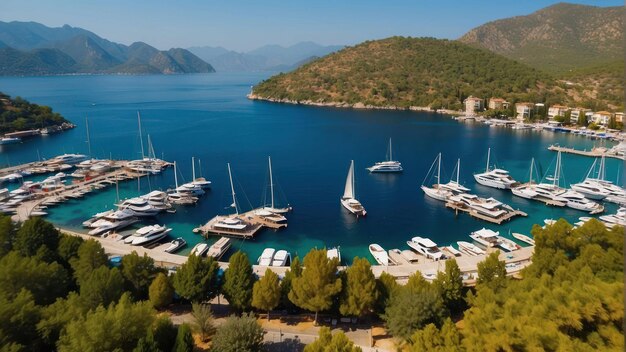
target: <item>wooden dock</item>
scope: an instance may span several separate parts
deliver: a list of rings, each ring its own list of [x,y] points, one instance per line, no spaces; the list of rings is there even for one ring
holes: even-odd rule
[[[253,238],[256,233],[263,227],[263,223],[255,222],[254,218],[247,213],[244,214],[227,216],[216,216],[203,225],[195,229],[194,232],[198,232],[205,236],[212,235],[224,236],[248,239]],[[218,224],[227,222],[229,221],[234,224],[230,226],[221,226]]]
[[[503,222],[508,221],[512,218],[516,216],[527,216],[527,214],[520,210],[510,210],[505,214],[497,218],[490,217],[480,213],[475,210],[468,207],[462,204],[451,202],[446,202],[445,206],[454,210],[458,215],[458,211],[461,211],[467,213],[471,216],[476,218],[482,220],[497,224],[501,224]]]
[[[603,156],[606,157],[615,158],[621,160],[626,160],[624,156],[614,153],[610,152],[610,149],[604,148],[594,148],[590,151],[584,150],[580,150],[572,148],[563,147],[555,145],[548,146],[548,150],[566,153],[584,156],[598,158]]]

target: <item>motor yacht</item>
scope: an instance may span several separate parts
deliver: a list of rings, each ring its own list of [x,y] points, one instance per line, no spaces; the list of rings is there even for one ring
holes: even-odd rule
[[[616,214],[612,214],[600,216],[599,219],[604,222],[612,226],[618,225],[621,226],[625,226],[626,228],[626,208],[621,207],[623,208],[619,208]]]
[[[346,182],[344,193],[340,201],[344,208],[345,208],[353,214],[354,214],[358,217],[361,216],[365,216],[367,213],[361,203],[356,199],[355,190],[354,162],[352,159],[350,166]]]
[[[386,266],[389,265],[389,258],[388,254],[380,245],[376,244],[370,244],[369,246],[369,250],[371,254],[374,258],[378,264]]]
[[[48,164],[58,164],[56,165],[64,164],[68,164],[72,165],[77,164],[88,159],[88,156],[80,154],[64,154],[56,157],[48,161]]]
[[[418,237],[414,237],[409,241],[407,241],[407,245],[414,250],[428,258],[435,260],[446,259],[443,253],[437,246],[433,241],[427,238]]]
[[[191,255],[195,255],[199,257],[203,256],[205,252],[209,249],[209,245],[205,243],[197,243],[192,249],[190,253],[190,257]]]
[[[586,198],[581,194],[575,191],[570,190],[560,194],[560,197],[566,200],[567,206],[574,209],[588,212],[592,214],[600,213],[604,211],[604,207],[600,204],[590,200]]]
[[[231,246],[232,242],[229,238],[225,237],[222,237],[216,241],[209,249],[207,253],[207,257],[212,257],[218,260],[226,253]]]
[[[275,252],[275,248],[267,248],[265,249],[264,249],[261,255],[258,259],[258,265],[263,266],[271,266]]]
[[[457,241],[457,244],[459,248],[462,252],[472,256],[476,256],[485,254],[485,251],[479,247],[469,242],[463,241]]]
[[[512,233],[512,236],[517,239],[533,246],[535,245],[535,240],[532,238],[526,235],[518,233]]]
[[[130,244],[134,246],[142,245],[146,245],[157,241],[162,239],[167,236],[172,229],[164,226],[158,225],[152,225],[150,226],[146,226],[141,228],[136,232],[134,236],[130,236],[129,238],[133,238]]]
[[[184,238],[180,237],[171,241],[169,246],[163,250],[167,253],[174,253],[185,247],[187,243],[186,242]]]
[[[21,139],[16,137],[4,137],[0,138],[0,145],[13,144],[22,142],[21,141]]]
[[[498,239],[499,233],[489,229],[482,228],[482,229],[475,231],[470,234],[470,238],[471,238],[476,242],[481,245],[487,248],[494,247],[498,246]]]
[[[400,161],[393,161],[392,146],[392,142],[390,137],[387,155],[387,160],[381,162],[377,162],[372,166],[366,169],[373,173],[397,173],[403,171]]]
[[[87,233],[90,235],[99,235],[106,232],[111,231],[118,230],[131,225],[139,220],[131,213],[124,210],[118,210],[92,223],[90,226],[93,229]]]
[[[450,197],[448,201],[463,207],[468,208],[488,217],[495,219],[499,218],[514,210],[511,207],[493,198],[481,198],[476,195],[467,193],[462,193]]]
[[[275,254],[273,258],[271,266],[276,267],[282,267],[287,265],[291,258],[290,253],[285,250],[278,250]]]
[[[487,163],[486,167],[485,172],[474,174],[474,177],[477,183],[486,186],[501,189],[510,189],[520,184],[512,178],[507,170],[496,168],[490,169],[490,155],[491,149],[489,147],[487,157]]]

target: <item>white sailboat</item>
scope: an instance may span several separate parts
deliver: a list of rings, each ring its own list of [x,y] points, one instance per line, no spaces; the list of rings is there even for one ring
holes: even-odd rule
[[[392,142],[390,137],[387,156],[387,160],[382,162],[377,162],[372,166],[367,169],[372,173],[393,173],[402,172],[403,170],[400,161],[393,161],[392,146]]]
[[[460,159],[461,158],[457,159],[457,163],[454,170],[453,171],[453,176],[455,172],[456,172],[456,177],[451,178],[451,179],[448,183],[441,185],[444,188],[449,190],[455,194],[459,194],[463,193],[468,192],[471,190],[461,185],[459,181],[460,173]]]
[[[349,211],[357,216],[365,216],[367,213],[361,203],[356,199],[355,192],[354,162],[352,159],[350,166],[345,185],[344,193],[340,201],[343,206]]]
[[[509,174],[507,170],[496,168],[490,169],[490,158],[491,148],[488,148],[487,161],[485,172],[474,174],[474,177],[477,183],[486,186],[501,189],[509,189],[513,187],[518,184]]]
[[[426,176],[427,178],[430,173],[436,162],[437,166],[437,172],[435,176],[437,182],[430,187],[424,185],[426,178],[421,186],[422,191],[428,196],[434,199],[442,201],[446,201],[447,198],[453,195],[452,191],[448,189],[442,187],[441,182],[440,174],[441,170],[441,153],[439,153]]]
[[[207,180],[203,176],[196,178],[195,165],[195,157],[192,157],[192,181],[191,183],[195,186],[197,186],[203,189],[206,189],[211,187],[211,181]],[[201,168],[201,162],[202,161],[198,160],[199,167]]]
[[[528,183],[511,188],[512,193],[517,196],[528,199],[532,199],[539,194],[533,190],[533,178],[534,160],[532,157],[530,166],[529,179]]]
[[[287,207],[279,208],[275,207],[275,201],[274,182],[273,177],[271,157],[268,156],[268,160],[270,188],[270,202],[269,206],[264,205],[261,210],[267,211],[271,213],[278,214],[283,214],[288,212],[292,210],[292,208],[288,203]]]
[[[172,203],[175,204],[185,205],[194,204],[198,201],[198,198],[189,193],[181,192],[177,189],[179,189],[177,174],[177,164],[175,160],[174,163],[175,188],[174,191],[170,191],[167,195],[168,200]]]

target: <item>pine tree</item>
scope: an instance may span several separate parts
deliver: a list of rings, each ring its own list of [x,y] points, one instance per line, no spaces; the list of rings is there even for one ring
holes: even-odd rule
[[[315,312],[315,322],[317,323],[318,312],[329,309],[333,303],[333,299],[341,290],[341,280],[337,275],[337,268],[338,262],[336,258],[331,260],[327,258],[325,249],[318,250],[313,248],[304,258],[304,269],[300,277],[295,277],[292,282],[292,289],[289,295],[289,299],[298,306],[304,309]]]
[[[223,293],[232,308],[239,312],[245,311],[250,308],[252,297],[252,290],[254,282],[252,267],[246,254],[240,251],[239,251],[230,257],[228,269],[225,271],[224,278]]]
[[[280,301],[281,293],[278,275],[268,268],[262,278],[258,281],[254,283],[253,290],[252,306],[261,310],[267,311],[267,319],[270,320],[270,311],[277,307]]]
[[[13,248],[13,244],[15,240],[15,235],[16,229],[14,224],[9,216],[4,215],[0,215],[0,257],[5,255]]]
[[[351,265],[346,271],[345,280],[342,286],[343,290],[341,297],[341,302],[339,308],[341,315],[361,317],[371,311],[377,298],[376,281],[369,262],[364,258],[355,257]]]
[[[304,352],[358,352],[362,351],[360,347],[354,345],[354,343],[348,339],[346,335],[340,330],[333,335],[328,327],[322,327],[319,332],[319,338],[305,347]]]
[[[173,348],[176,341],[178,330],[176,326],[174,326],[170,318],[166,315],[162,315],[157,318],[154,323],[151,331],[151,335],[152,340],[156,343],[160,351],[165,352],[170,352]]]
[[[187,261],[179,268],[173,278],[173,286],[178,294],[187,300],[199,302],[205,300],[209,300],[213,298],[218,294],[219,290],[218,272],[219,268],[218,264],[214,258],[210,257],[206,260],[201,257],[193,255],[188,257]]]
[[[462,309],[464,304],[463,295],[463,287],[462,274],[455,259],[450,259],[445,261],[445,271],[438,273],[436,278],[433,282],[433,284],[443,299],[444,303],[452,313],[457,313]]]
[[[204,341],[214,333],[215,331],[213,314],[209,305],[197,303],[193,303],[192,306],[193,327],[196,332],[200,333],[202,341]]]
[[[299,257],[297,256],[291,261],[290,268],[285,273],[284,278],[280,281],[281,295],[280,306],[287,310],[291,312],[296,311],[298,308],[294,303],[289,300],[289,293],[292,287],[292,281],[294,277],[299,277],[302,272],[302,268]]]
[[[163,308],[170,304],[173,300],[174,290],[169,278],[163,273],[159,273],[154,279],[151,284],[149,288],[149,299],[153,306],[158,309]]]
[[[499,260],[499,251],[492,253],[483,261],[478,263],[477,268],[478,275],[477,284],[478,287],[485,286],[497,291],[498,290],[506,286],[506,272],[505,263]]]
[[[44,246],[52,252],[56,252],[60,238],[60,233],[52,224],[44,220],[40,217],[32,217],[24,222],[16,234],[14,245],[14,249],[20,252],[24,256],[31,256],[35,255],[41,246]]]
[[[193,352],[194,348],[194,341],[191,329],[188,324],[184,323],[179,326],[175,344],[172,352]]]
[[[103,247],[95,240],[91,239],[82,243],[78,249],[78,257],[70,260],[70,263],[74,271],[75,278],[80,286],[82,281],[86,279],[91,275],[92,271],[102,266],[108,266],[108,257],[104,251]]]
[[[110,269],[105,266],[101,266],[93,271],[90,276],[81,283],[80,290],[80,297],[88,307],[94,309],[100,306],[106,307],[111,303],[115,302],[122,296],[124,287],[124,281],[122,276],[117,268]]]
[[[149,286],[160,270],[154,265],[154,260],[145,253],[143,256],[139,256],[136,251],[132,251],[131,253],[123,256],[121,262],[121,272],[135,298],[135,299],[142,300],[148,297],[148,290]]]
[[[412,343],[410,347],[411,352],[431,351],[438,352],[459,352],[463,350],[461,343],[460,333],[452,321],[448,317],[440,330],[433,324],[428,324],[422,329],[417,331],[412,335],[411,340]]]
[[[234,316],[227,318],[225,322],[219,326],[213,339],[213,343],[212,347],[215,352],[253,352],[260,351],[263,341],[264,332],[254,316],[251,314],[244,314],[240,317]]]
[[[151,340],[144,337],[139,340],[137,345],[133,350],[133,352],[160,352],[160,350],[155,342]]]
[[[384,271],[377,280],[376,278],[377,294],[377,299],[375,305],[375,310],[379,315],[383,315],[391,297],[397,292],[400,286],[397,282],[395,277]]]

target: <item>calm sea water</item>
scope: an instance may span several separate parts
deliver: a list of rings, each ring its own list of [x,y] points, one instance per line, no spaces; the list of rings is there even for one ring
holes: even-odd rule
[[[237,242],[233,249],[244,249],[254,261],[265,247],[290,250],[292,254],[304,255],[310,248],[340,246],[345,262],[356,256],[370,257],[366,245],[376,242],[387,248],[407,248],[405,241],[416,235],[428,236],[442,246],[467,238],[471,231],[485,227],[506,233],[510,231],[528,233],[533,223],[543,223],[543,219],[563,217],[574,222],[585,213],[571,209],[554,208],[512,196],[509,192],[483,187],[474,182],[472,173],[484,169],[487,148],[492,147],[492,159],[521,181],[527,181],[530,158],[534,157],[544,172],[556,156],[546,148],[553,143],[587,149],[602,143],[567,134],[513,130],[476,124],[459,123],[446,116],[428,113],[385,111],[365,111],[285,105],[250,101],[245,98],[251,86],[269,76],[261,73],[249,74],[217,73],[202,75],[161,76],[81,76],[0,78],[0,91],[51,106],[77,125],[77,129],[61,134],[30,139],[19,145],[1,146],[0,164],[14,164],[37,160],[38,154],[46,158],[67,152],[87,153],[85,117],[89,117],[92,151],[96,158],[140,158],[140,148],[136,112],[141,111],[144,135],[150,134],[157,155],[179,163],[179,181],[191,179],[191,156],[202,161],[202,175],[213,181],[213,189],[194,207],[179,207],[177,213],[160,215],[155,221],[174,228],[170,236],[186,238],[190,244],[184,253],[203,238],[190,231],[217,214],[228,214],[231,202],[226,163],[231,162],[239,202],[245,210],[262,205],[267,183],[267,157],[271,155],[280,201],[293,205],[288,228],[277,232],[265,230],[253,240]],[[476,220],[462,214],[457,216],[442,203],[425,197],[419,187],[438,152],[443,152],[443,170],[449,179],[457,158],[461,158],[461,182],[480,195],[494,197],[528,213],[528,218],[517,218],[500,226]],[[94,213],[111,208],[117,196],[112,188],[50,210],[49,220],[67,228],[80,229],[80,224]],[[357,196],[368,211],[368,217],[357,220],[343,209],[339,203],[351,159],[356,165]],[[173,169],[160,175],[120,184],[121,197],[137,196],[153,189],[166,189],[174,185]],[[384,158],[390,136],[394,145],[394,158],[403,162],[405,173],[392,175],[369,174],[365,168]],[[563,155],[564,175],[567,183],[580,181],[593,161],[589,158]],[[608,178],[616,179],[621,165],[617,160],[608,160]],[[616,206],[608,205],[607,211],[614,212]]]

